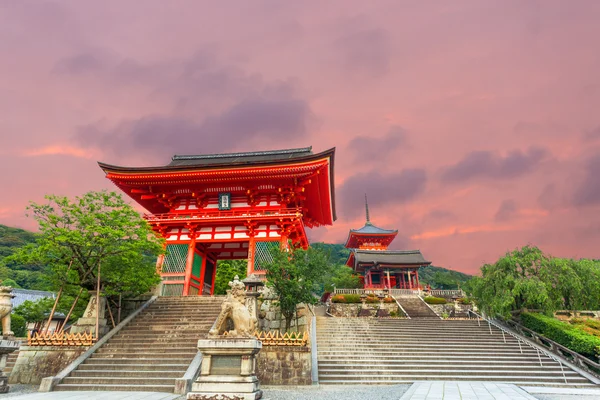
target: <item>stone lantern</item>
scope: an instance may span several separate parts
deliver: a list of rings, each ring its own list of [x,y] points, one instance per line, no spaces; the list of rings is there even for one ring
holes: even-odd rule
[[[18,349],[20,345],[20,342],[14,340],[14,334],[11,330],[11,323],[12,299],[14,296],[12,293],[12,287],[8,286],[0,286],[0,317],[2,321],[3,336],[0,339],[0,393],[7,393],[9,389],[8,383],[8,378],[2,371],[6,365],[8,354]]]
[[[252,274],[246,278],[242,280],[246,288],[246,305],[251,315],[253,315],[258,319],[258,308],[257,299],[261,294],[261,290],[264,286],[264,282],[255,274]]]
[[[387,309],[385,309],[384,304],[384,300],[387,296],[387,294],[379,293],[377,297],[378,297],[379,301],[379,307],[376,314],[377,317],[389,317],[389,313]]]
[[[361,303],[361,308],[358,315],[360,317],[370,317],[371,315],[371,313],[366,304],[367,295],[364,293],[360,295]]]

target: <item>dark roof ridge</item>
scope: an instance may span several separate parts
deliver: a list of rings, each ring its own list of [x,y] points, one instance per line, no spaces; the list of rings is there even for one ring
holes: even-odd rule
[[[200,155],[176,155],[172,156],[172,161],[177,160],[184,160],[207,159],[221,158],[236,157],[249,157],[253,156],[274,155],[292,154],[301,153],[312,152],[312,146],[308,147],[290,149],[274,150],[247,152],[225,153],[219,153]]]
[[[421,253],[420,249],[414,250],[378,250],[358,249],[354,249],[355,252],[365,253],[382,254],[380,253],[399,254],[414,254]]]

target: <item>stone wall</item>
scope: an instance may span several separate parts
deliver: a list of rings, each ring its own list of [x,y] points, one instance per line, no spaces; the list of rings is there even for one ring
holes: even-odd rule
[[[362,304],[360,303],[332,303],[330,308],[330,312],[333,316],[338,317],[358,317],[359,311],[361,310]],[[398,313],[403,317],[403,314],[396,303],[384,303],[383,307],[388,310],[389,313],[393,312]],[[379,303],[373,303],[371,304],[366,304],[367,310],[368,308],[374,317],[379,307]]]
[[[53,376],[62,370],[82,354],[90,348],[86,346],[22,346],[9,379],[9,384],[40,384],[43,378]]]
[[[468,310],[472,309],[471,305],[458,304],[457,306],[452,302],[444,304],[428,304],[433,309],[435,313],[442,317],[446,315],[449,317],[465,317]]]
[[[311,352],[310,347],[264,346],[257,356],[257,375],[260,381],[261,385],[311,385]]]
[[[282,315],[279,308],[278,300],[269,298],[260,300],[259,298],[258,307],[259,312],[258,327],[260,331],[273,331],[278,330],[284,333],[285,329],[285,319]],[[300,332],[309,331],[309,326],[308,325],[311,314],[307,306],[303,304],[299,304],[297,307],[296,318],[292,319],[290,329],[290,331]]]

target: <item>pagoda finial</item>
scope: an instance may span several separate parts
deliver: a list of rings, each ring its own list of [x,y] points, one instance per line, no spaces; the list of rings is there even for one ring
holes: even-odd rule
[[[365,195],[365,200],[366,218],[366,224],[370,224],[370,217],[369,213],[368,202],[366,192]]]

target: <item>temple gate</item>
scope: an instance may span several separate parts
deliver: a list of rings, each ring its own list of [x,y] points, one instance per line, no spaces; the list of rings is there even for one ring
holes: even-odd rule
[[[305,229],[332,224],[335,219],[333,169],[335,148],[314,155],[309,147],[297,149],[205,155],[173,156],[170,164],[162,167],[122,167],[99,163],[108,178],[130,197],[150,212],[143,216],[167,242],[165,254],[157,260],[157,269],[162,279],[161,295],[169,296],[213,294],[218,259],[247,259],[247,274],[264,274],[264,263],[271,261],[274,249],[290,246],[308,248],[308,242]]]

